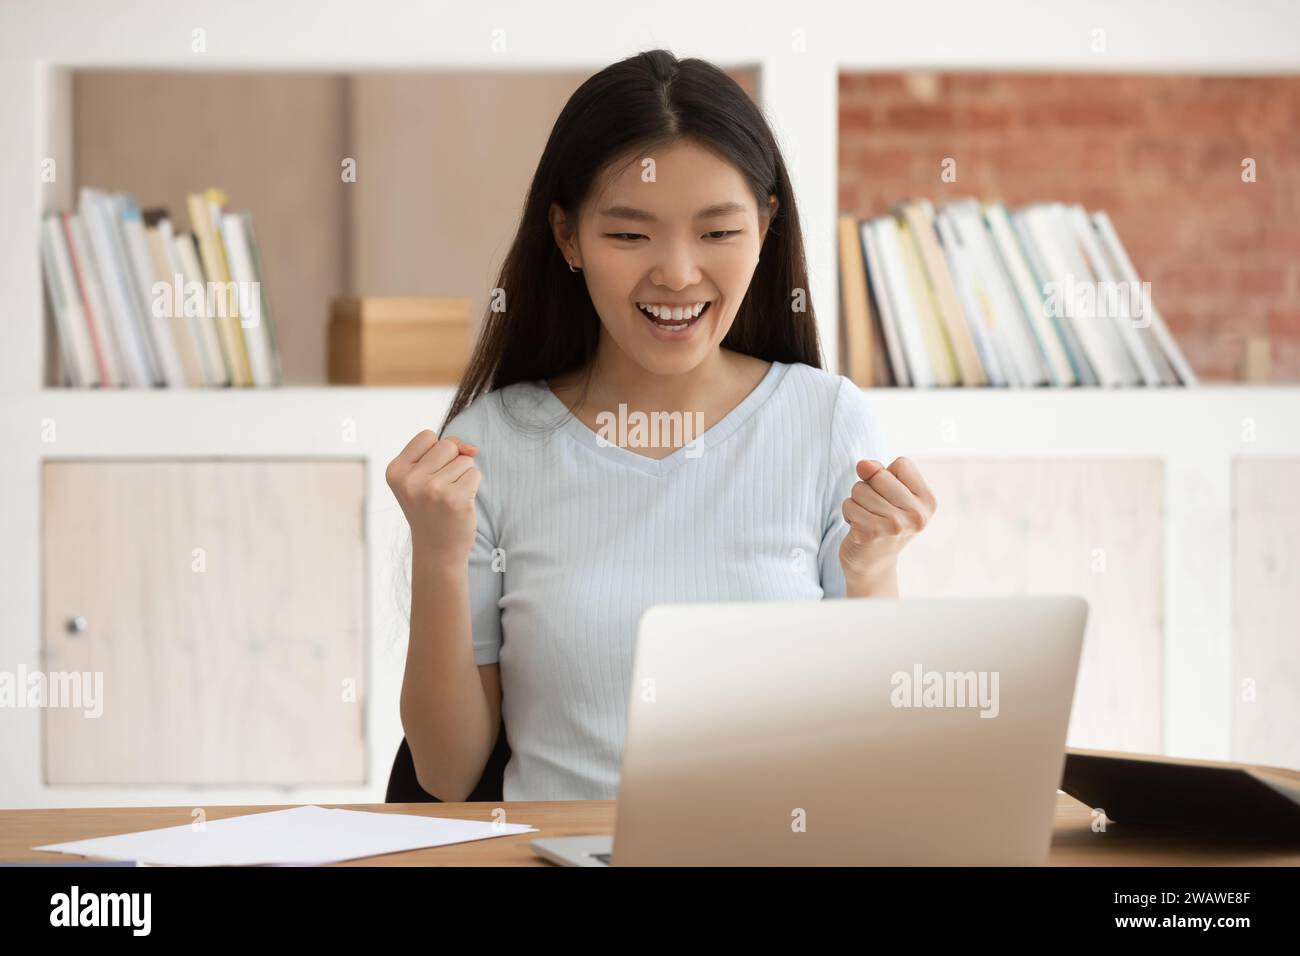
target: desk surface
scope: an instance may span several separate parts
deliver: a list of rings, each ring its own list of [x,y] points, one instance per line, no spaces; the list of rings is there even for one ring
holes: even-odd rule
[[[1090,808],[1058,791],[1053,841],[1047,864],[1055,866],[1196,865],[1300,865],[1300,846],[1224,837],[1189,839],[1185,834],[1128,828],[1109,822],[1105,832],[1092,832]],[[449,866],[551,866],[533,854],[529,841],[544,837],[613,833],[615,801],[547,801],[538,802],[318,805],[489,821],[494,808],[504,807],[507,821],[535,826],[536,832],[358,859],[336,865]],[[80,860],[69,855],[32,850],[33,846],[191,823],[192,806],[178,807],[72,808],[0,810],[0,862]],[[205,806],[208,821],[300,804],[259,806]]]

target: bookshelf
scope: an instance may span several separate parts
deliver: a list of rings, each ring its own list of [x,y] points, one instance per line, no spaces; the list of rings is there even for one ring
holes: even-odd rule
[[[404,520],[383,479],[384,465],[412,433],[440,422],[452,389],[288,386],[274,389],[86,391],[44,386],[43,290],[34,227],[45,209],[71,207],[73,198],[38,182],[39,159],[68,146],[71,71],[78,69],[295,70],[395,69],[596,70],[635,50],[655,46],[759,71],[762,102],[782,144],[800,199],[812,288],[827,363],[838,370],[836,218],[837,77],[841,70],[942,69],[1229,72],[1297,72],[1300,9],[1282,3],[1126,6],[1073,3],[1047,8],[992,2],[973,20],[959,0],[797,9],[768,0],[743,16],[676,2],[658,8],[652,23],[590,0],[568,3],[563,16],[520,3],[470,11],[379,0],[360,18],[345,0],[325,0],[306,18],[296,9],[235,2],[197,12],[153,0],[109,13],[89,2],[63,2],[60,17],[3,15],[0,108],[6,150],[0,151],[0,205],[6,212],[0,269],[9,314],[0,327],[0,436],[8,455],[0,476],[4,546],[0,550],[0,660],[40,666],[39,477],[42,460],[93,457],[361,457],[367,460],[369,782],[363,788],[221,789],[221,802],[380,800],[400,728],[397,708],[405,646],[391,594]],[[1164,560],[1163,750],[1215,759],[1233,757],[1231,512],[1233,461],[1300,457],[1300,387],[1211,385],[1195,389],[1051,390],[867,390],[897,452],[917,458],[1156,458],[1164,464]],[[47,788],[42,782],[39,713],[25,710],[4,715],[3,757],[14,781],[5,794],[12,805],[192,804],[208,797],[189,789]],[[1109,29],[1109,53],[1090,50],[1091,30]],[[191,31],[202,28],[207,52],[191,52]],[[1246,421],[1253,422],[1253,442],[1242,439]]]

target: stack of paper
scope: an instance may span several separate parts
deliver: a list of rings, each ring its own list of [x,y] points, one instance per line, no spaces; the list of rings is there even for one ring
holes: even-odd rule
[[[309,805],[192,824],[34,847],[39,850],[135,861],[146,864],[211,866],[232,865],[313,865],[536,831],[530,825],[472,821],[398,813],[366,812]]]

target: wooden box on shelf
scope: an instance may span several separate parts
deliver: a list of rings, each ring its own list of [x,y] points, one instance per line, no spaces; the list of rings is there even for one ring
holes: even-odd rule
[[[332,300],[329,330],[329,383],[335,384],[390,385],[457,384],[468,364],[472,345],[471,301],[467,298],[421,297],[345,297]]]

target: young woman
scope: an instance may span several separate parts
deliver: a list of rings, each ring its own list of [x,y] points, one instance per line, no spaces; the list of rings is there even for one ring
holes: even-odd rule
[[[480,779],[504,718],[511,755],[503,777],[505,800],[612,799],[617,795],[636,628],[641,613],[653,603],[897,596],[896,558],[934,512],[935,500],[913,463],[900,457],[885,469],[883,438],[861,391],[846,378],[823,371],[793,190],[777,145],[760,111],[735,82],[707,62],[653,50],[616,63],[584,82],[561,111],[541,158],[481,336],[440,433],[421,431],[389,465],[386,477],[410,524],[412,543],[411,627],[400,708],[421,786],[442,800],[463,801]],[[644,422],[658,414],[701,427],[664,429],[670,440],[645,441]]]

